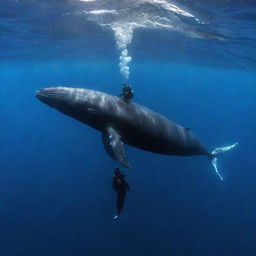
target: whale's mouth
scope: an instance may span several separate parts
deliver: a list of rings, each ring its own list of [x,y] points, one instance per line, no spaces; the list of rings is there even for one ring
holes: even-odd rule
[[[43,88],[41,89],[40,89],[37,91],[36,92],[35,96],[41,101],[45,103],[47,103],[47,98],[48,100],[49,96],[47,92],[47,89]]]
[[[60,90],[56,87],[52,87],[48,88],[43,88],[38,90],[35,95],[40,101],[52,107],[56,107],[56,105],[61,98],[63,98]]]
[[[46,104],[51,107],[61,110],[68,108],[73,107],[76,105],[76,95],[74,89],[68,87],[64,87],[58,86],[57,87],[53,87],[43,88],[38,90],[35,95],[40,101]]]
[[[46,96],[47,98],[46,92],[45,94],[45,89],[40,89],[36,91],[35,95],[40,101],[44,99]]]

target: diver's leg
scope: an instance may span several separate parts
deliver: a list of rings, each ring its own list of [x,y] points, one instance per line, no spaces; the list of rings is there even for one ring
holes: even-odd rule
[[[120,215],[123,208],[124,202],[124,195],[120,195],[118,196],[117,205],[117,209],[118,215]]]
[[[114,217],[115,219],[119,217],[122,211],[124,203],[125,195],[125,193],[119,193],[117,198],[116,205],[117,211],[117,215]]]

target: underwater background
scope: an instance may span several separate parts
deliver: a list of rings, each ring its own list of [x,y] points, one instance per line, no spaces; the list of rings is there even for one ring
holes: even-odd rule
[[[71,256],[129,255],[166,256],[256,256],[256,159],[255,154],[256,136],[256,1],[223,1],[213,0],[205,1],[129,0],[62,1],[47,0],[0,0],[0,211],[0,256],[50,255]],[[114,220],[116,196],[112,188],[113,169],[118,166],[107,154],[102,146],[101,135],[91,128],[46,106],[36,99],[35,92],[40,88],[60,85],[93,89],[116,95],[120,94],[121,86],[127,81],[135,91],[135,101],[190,129],[209,150],[238,142],[238,146],[218,159],[219,169],[224,179],[223,183],[216,175],[208,159],[204,157],[180,157],[159,155],[126,146],[126,151],[133,168],[126,171],[130,190],[127,194],[123,213],[118,220]]]

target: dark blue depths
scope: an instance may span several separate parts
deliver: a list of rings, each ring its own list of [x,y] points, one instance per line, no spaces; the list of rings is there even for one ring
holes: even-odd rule
[[[239,141],[239,146],[219,159],[219,167],[225,182],[219,180],[207,159],[203,157],[193,157],[189,158],[162,156],[127,147],[127,154],[134,168],[127,172],[131,190],[128,194],[123,214],[117,221],[113,221],[115,202],[115,196],[111,186],[113,168],[117,165],[106,155],[101,142],[100,133],[40,103],[34,96],[35,91],[42,87],[57,85],[66,85],[96,89],[118,95],[122,83],[117,64],[105,60],[91,63],[83,62],[47,62],[43,63],[21,62],[2,64],[0,72],[0,118],[1,122],[0,145],[0,256],[47,255],[75,256],[130,255],[167,256],[171,255],[198,256],[206,255],[211,256],[256,256],[255,196],[256,168],[255,148],[256,74],[235,70],[224,70],[197,66],[134,61],[131,66],[131,82],[136,93],[134,100],[163,114],[193,131],[209,149]]]

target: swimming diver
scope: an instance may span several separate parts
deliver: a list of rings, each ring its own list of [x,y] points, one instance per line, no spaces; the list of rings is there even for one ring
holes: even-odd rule
[[[126,195],[126,191],[129,191],[130,189],[128,184],[125,179],[126,175],[121,173],[119,169],[120,168],[115,168],[114,174],[113,177],[113,182],[112,184],[113,188],[117,193],[117,199],[116,203],[117,213],[114,218],[115,219],[117,219],[119,217],[122,210],[123,209],[124,201]]]
[[[134,97],[134,92],[129,85],[125,84],[124,84],[122,88],[122,91],[120,95],[118,96],[127,101],[128,101]]]

